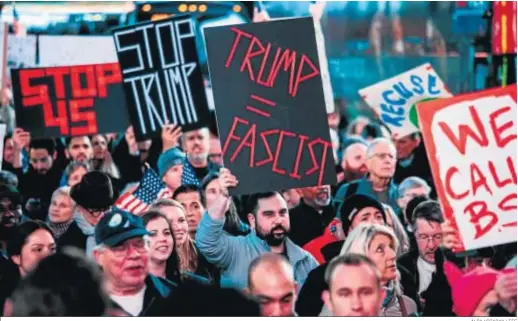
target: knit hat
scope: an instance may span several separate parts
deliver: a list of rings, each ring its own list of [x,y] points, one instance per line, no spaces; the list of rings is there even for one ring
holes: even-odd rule
[[[452,289],[453,311],[458,317],[467,317],[472,316],[475,310],[483,297],[493,289],[500,272],[496,270],[486,267],[478,267],[471,271],[465,274],[454,264],[448,261],[444,261],[444,272]]]
[[[348,231],[352,221],[353,221],[355,216],[363,209],[368,207],[372,207],[378,209],[383,216],[384,221],[386,224],[386,215],[383,207],[381,203],[374,198],[367,195],[361,194],[354,194],[344,200],[343,204],[340,207],[339,212],[340,218],[342,222],[343,229],[346,233]]]
[[[159,158],[157,164],[159,177],[163,177],[170,168],[176,165],[183,165],[185,160],[186,156],[179,148],[175,147],[162,153]]]

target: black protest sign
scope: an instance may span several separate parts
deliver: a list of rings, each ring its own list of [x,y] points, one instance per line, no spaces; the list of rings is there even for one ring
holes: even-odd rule
[[[312,18],[299,18],[205,29],[209,66],[219,131],[223,149],[224,163],[240,181],[238,187],[231,192],[235,195],[337,183],[328,123],[313,22]]]
[[[143,140],[154,136],[165,124],[169,123],[181,125],[184,130],[192,130],[209,125],[210,117],[202,75],[197,56],[195,37],[196,32],[195,23],[189,16],[180,16],[169,19],[135,25],[116,29],[113,34],[117,53],[122,72],[131,121],[134,127],[137,140]]]
[[[129,125],[129,121],[120,71],[118,63],[40,68],[16,69],[11,70],[17,126],[29,131],[33,137],[67,137],[119,132],[125,131]]]

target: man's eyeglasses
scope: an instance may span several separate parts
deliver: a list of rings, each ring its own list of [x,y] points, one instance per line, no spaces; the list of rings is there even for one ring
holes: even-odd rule
[[[143,239],[132,243],[123,243],[119,245],[112,247],[110,247],[110,249],[116,257],[121,257],[126,256],[129,252],[130,247],[131,247],[137,252],[141,254],[146,253],[149,249],[149,240],[148,240]]]
[[[442,233],[438,233],[438,234],[431,235],[421,234],[417,236],[417,239],[422,242],[428,242],[431,240],[438,242],[442,241],[443,235]]]
[[[374,157],[379,158],[377,159],[383,160],[387,159],[391,160],[395,159],[395,155],[394,155],[390,153],[376,153],[372,155],[371,158]]]

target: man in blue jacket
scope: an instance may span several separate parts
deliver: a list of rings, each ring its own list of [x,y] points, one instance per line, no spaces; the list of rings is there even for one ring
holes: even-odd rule
[[[295,280],[301,287],[309,272],[319,265],[312,255],[292,242],[288,237],[290,229],[290,223],[287,203],[279,192],[270,192],[251,195],[249,201],[250,212],[248,216],[249,224],[253,231],[245,236],[232,236],[223,231],[225,220],[225,213],[228,208],[230,199],[227,188],[236,186],[238,182],[228,169],[220,169],[220,184],[223,190],[219,197],[204,215],[198,227],[196,238],[196,243],[200,251],[208,261],[222,269],[222,280],[228,279],[233,287],[240,289],[246,288],[248,283],[248,268],[253,260],[264,253],[272,252],[285,256],[294,268]]]
[[[342,186],[335,195],[335,207],[339,213],[339,208],[344,199],[354,194],[364,194],[375,198],[380,202],[391,206],[394,211],[398,211],[398,191],[397,186],[393,181],[397,160],[396,149],[393,143],[389,140],[385,138],[377,138],[372,141],[368,147],[366,156],[367,158],[366,164],[368,169],[368,172],[365,177]]]

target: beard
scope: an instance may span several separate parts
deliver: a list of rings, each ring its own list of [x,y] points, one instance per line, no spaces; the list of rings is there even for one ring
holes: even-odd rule
[[[10,215],[3,215],[0,221],[0,240],[4,241],[8,240],[15,230],[16,227],[20,220],[20,216]]]
[[[265,240],[268,245],[273,246],[278,246],[282,244],[286,238],[289,232],[289,229],[287,229],[283,226],[279,224],[279,225],[274,226],[270,231],[265,231],[258,227],[257,228],[256,233],[259,238]]]
[[[202,153],[198,154],[189,154],[188,157],[191,163],[196,164],[202,163],[208,160],[208,153]]]

